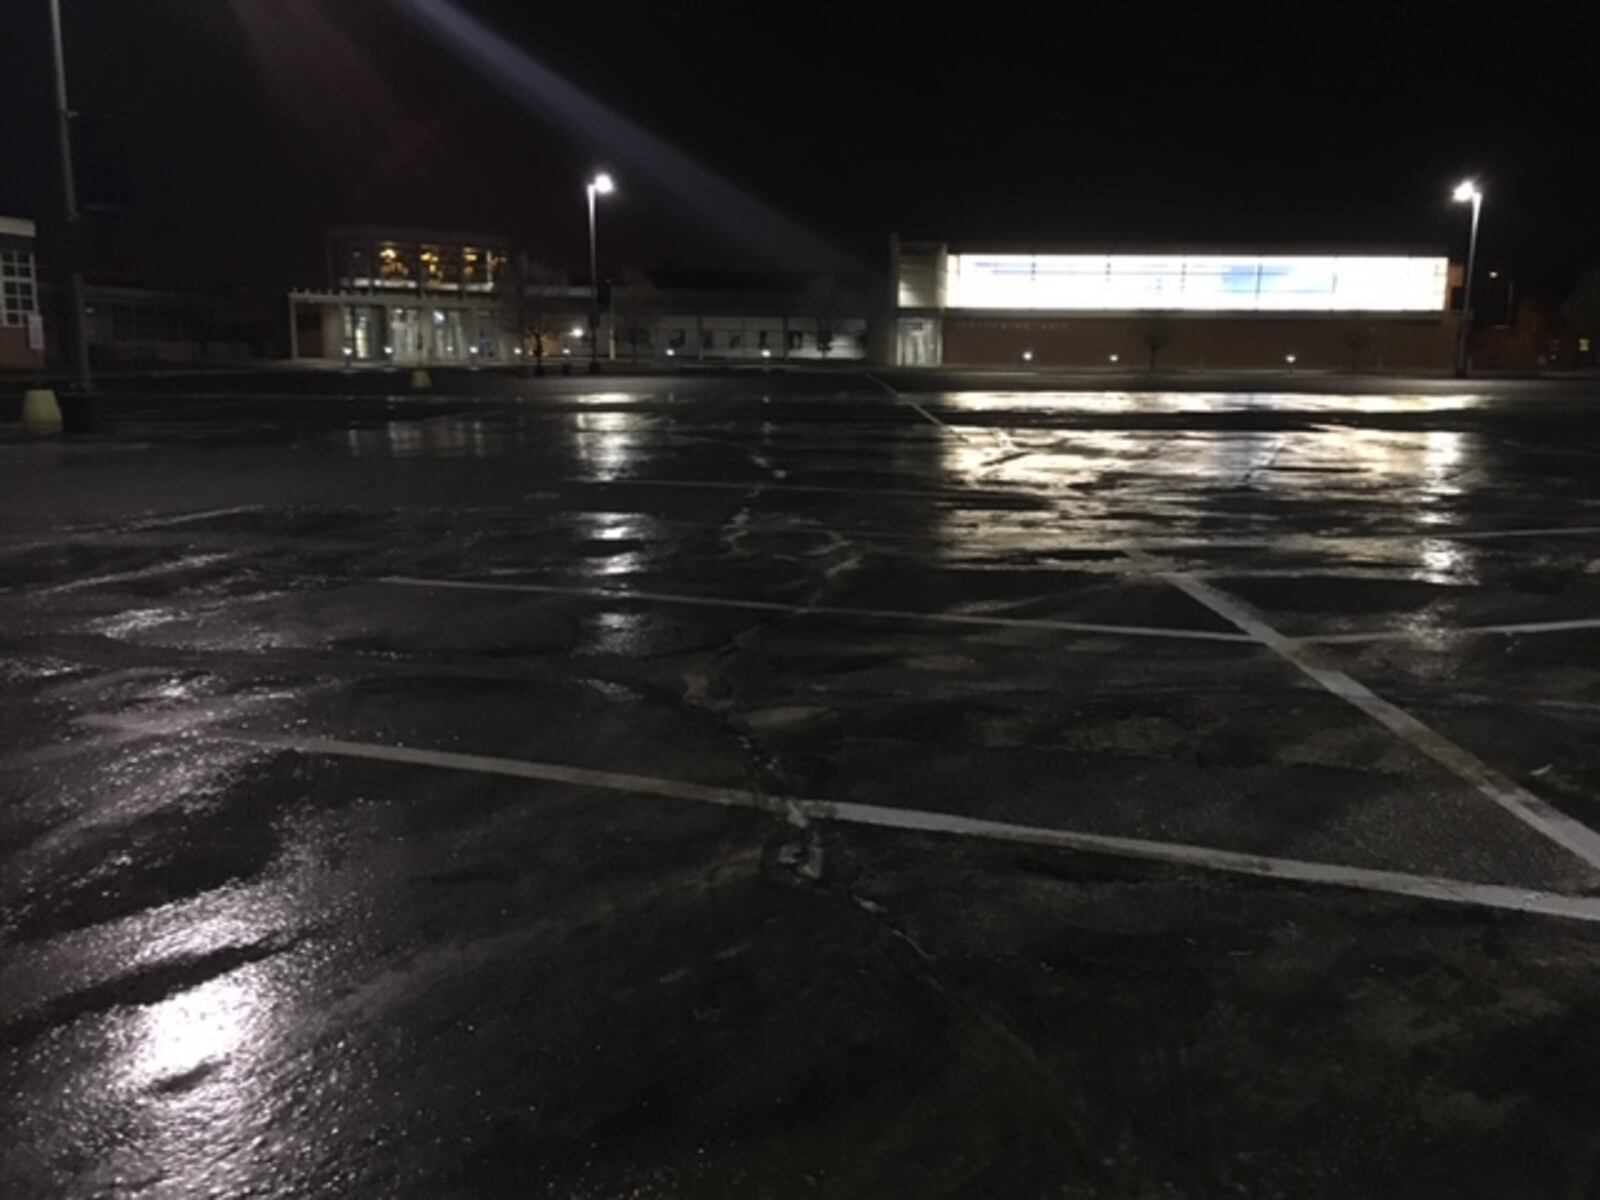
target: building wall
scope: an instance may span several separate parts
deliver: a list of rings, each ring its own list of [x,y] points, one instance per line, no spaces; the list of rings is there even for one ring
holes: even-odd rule
[[[1461,273],[1442,252],[1412,249],[1306,251],[1265,251],[1222,247],[1196,252],[953,253],[945,243],[890,240],[894,338],[881,350],[899,365],[1031,366],[1208,369],[1447,370],[1453,365],[1458,320],[1448,298]]]
[[[839,318],[829,322],[830,337],[825,355],[819,341],[819,321],[813,317],[772,314],[743,315],[711,313],[653,315],[637,322],[619,321],[617,353],[623,357],[667,357],[669,348],[675,358],[712,361],[773,359],[847,361],[865,358],[865,319],[857,317]]]
[[[39,311],[38,282],[34,251],[34,227],[33,222],[18,218],[0,217],[0,368],[24,368],[36,365],[38,354],[27,347],[26,330],[28,319]]]
[[[1031,350],[1031,366],[1149,368],[1153,350],[1156,368],[1264,369],[1377,370],[1447,370],[1453,362],[1457,320],[1452,314],[1413,318],[1377,317],[1170,317],[1142,315],[1092,317],[994,316],[947,314],[942,322],[942,362],[951,365],[1019,365]]]
[[[425,306],[382,295],[296,293],[292,307],[299,330],[295,354],[301,359],[409,364],[489,363],[515,361],[517,354],[515,301],[430,299]],[[764,360],[861,360],[866,354],[866,320],[861,317],[838,317],[829,322],[832,335],[825,355],[819,342],[819,321],[814,317],[716,312],[666,312],[619,295],[617,311],[601,316],[600,357],[628,361],[670,358],[689,361]],[[564,296],[556,303],[534,299],[524,304],[524,353],[533,354],[533,335],[542,334],[546,358],[588,358],[588,312]]]
[[[187,293],[89,283],[85,292],[85,325],[92,363],[110,366],[138,363],[236,362],[280,357],[284,340],[281,299],[267,292],[236,291],[225,294]],[[63,367],[71,356],[70,338],[60,335],[71,328],[71,297],[63,281],[42,284],[40,292],[50,362]]]
[[[39,356],[27,347],[26,330],[17,328],[0,327],[0,369],[26,369],[34,366]]]
[[[424,303],[384,295],[291,293],[290,313],[296,329],[294,356],[300,359],[404,364],[459,363],[509,361],[515,356],[516,340],[510,308],[492,298],[459,298],[431,297]]]

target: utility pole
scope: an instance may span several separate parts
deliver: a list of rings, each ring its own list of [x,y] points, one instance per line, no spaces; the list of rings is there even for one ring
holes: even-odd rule
[[[1471,223],[1462,312],[1459,324],[1455,372],[1458,377],[1466,377],[1470,370],[1469,344],[1473,317],[1473,286],[1483,192],[1473,180],[1461,182],[1452,195],[1457,203],[1471,203]]]
[[[597,197],[611,194],[616,189],[610,174],[600,172],[586,184],[591,290],[589,323],[590,373],[598,373],[600,369],[598,359],[601,318],[600,307],[600,286],[597,263]],[[614,358],[614,342],[610,357]]]
[[[592,182],[586,186],[589,240],[589,258],[591,286],[589,324],[590,373],[599,372],[598,355],[598,344],[600,328],[600,286],[597,269],[596,199],[599,188]]]
[[[83,274],[84,240],[78,207],[72,157],[70,124],[72,116],[68,101],[60,0],[49,0],[52,32],[59,148],[61,162],[64,215],[67,228],[67,238],[70,321],[74,354],[74,385],[80,391],[91,390],[86,319],[85,288]]]

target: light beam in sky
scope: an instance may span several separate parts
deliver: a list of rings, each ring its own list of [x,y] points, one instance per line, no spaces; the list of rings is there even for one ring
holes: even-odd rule
[[[446,0],[401,0],[402,6],[527,110],[556,119],[580,145],[591,147],[594,159],[616,167],[627,179],[649,179],[703,223],[761,258],[782,265],[824,271],[846,271],[859,266],[846,253],[784,214],[707,169],[653,133],[605,105]]]

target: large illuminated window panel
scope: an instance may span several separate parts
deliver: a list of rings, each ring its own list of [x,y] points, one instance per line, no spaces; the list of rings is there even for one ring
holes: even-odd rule
[[[1443,312],[1448,294],[1448,260],[1444,257],[1376,256],[1134,255],[1017,255],[961,254],[948,256],[945,304],[950,308],[1120,311],[1303,312]]]

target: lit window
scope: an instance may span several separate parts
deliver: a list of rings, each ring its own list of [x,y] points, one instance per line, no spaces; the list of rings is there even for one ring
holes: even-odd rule
[[[1257,312],[1338,311],[1438,312],[1445,308],[1449,264],[1444,257],[1364,256],[955,254],[947,258],[945,292],[950,308],[1118,311],[1252,311]]]
[[[408,280],[411,276],[410,265],[405,257],[400,254],[399,248],[393,245],[385,245],[379,251],[379,276],[386,280]]]
[[[31,253],[19,250],[0,251],[0,326],[21,326],[36,309],[33,260]]]

